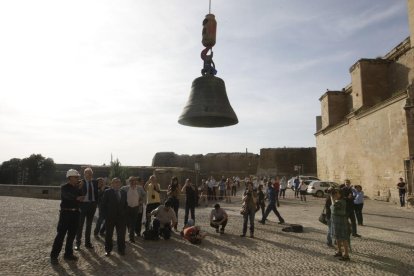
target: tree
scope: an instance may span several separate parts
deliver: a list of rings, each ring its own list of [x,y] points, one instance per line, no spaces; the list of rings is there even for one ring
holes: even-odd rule
[[[21,171],[21,159],[15,158],[13,158],[8,161],[3,162],[0,167],[0,183],[5,184],[17,184],[21,183],[19,180],[19,171]]]
[[[31,156],[22,160],[22,168],[27,170],[27,183],[30,185],[49,185],[52,180],[56,169],[53,159],[44,157],[40,154],[32,154]]]
[[[117,157],[117,159],[115,161],[111,161],[110,164],[110,168],[109,179],[116,177],[120,178],[122,183],[126,183],[125,182],[129,174],[129,172],[128,168],[124,167],[122,167],[120,162]]]

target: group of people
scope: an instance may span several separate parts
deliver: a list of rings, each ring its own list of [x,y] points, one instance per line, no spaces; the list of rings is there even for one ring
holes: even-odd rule
[[[195,221],[195,210],[197,195],[197,187],[187,178],[182,188],[176,177],[172,178],[167,190],[167,199],[161,205],[160,186],[153,174],[145,184],[140,177],[130,176],[127,181],[129,185],[123,186],[120,178],[111,178],[110,187],[106,186],[103,178],[93,179],[93,172],[91,168],[85,168],[83,180],[78,171],[71,169],[66,172],[67,183],[61,186],[61,198],[59,218],[56,237],[55,237],[50,255],[52,264],[57,264],[59,255],[62,249],[64,241],[66,237],[64,259],[74,261],[78,259],[74,254],[73,250],[81,250],[82,236],[84,240],[84,246],[89,249],[95,248],[91,242],[92,224],[97,208],[99,213],[93,233],[98,240],[102,235],[105,239],[105,255],[110,257],[113,250],[113,233],[116,229],[117,241],[117,250],[120,255],[125,255],[125,238],[127,231],[130,243],[135,243],[135,236],[147,236],[151,233],[155,233],[155,240],[161,237],[166,240],[170,238],[173,228],[177,232],[179,201],[180,193],[185,193],[185,209],[183,237],[191,242],[196,243],[205,237],[205,233],[201,232],[199,227],[194,225]],[[210,225],[223,235],[228,218],[227,213],[216,203],[210,217]],[[141,233],[143,222],[146,229]]]
[[[357,237],[361,237],[357,232],[357,224],[362,227],[363,223],[363,218],[362,211],[364,203],[364,193],[361,185],[351,186],[351,182],[348,178],[345,183],[336,188],[329,188],[328,191],[330,196],[327,197],[325,204],[327,219],[328,232],[327,239],[327,246],[334,247],[333,240],[335,243],[336,251],[334,256],[344,261],[349,261],[350,259],[349,255],[350,247],[350,236]]]

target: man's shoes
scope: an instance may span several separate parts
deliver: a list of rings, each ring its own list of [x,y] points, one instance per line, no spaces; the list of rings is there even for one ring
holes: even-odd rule
[[[334,255],[334,257],[342,257],[342,252],[336,252]]]
[[[125,254],[125,250],[119,250],[118,253],[119,255],[124,256]]]
[[[50,261],[52,265],[56,265],[59,264],[58,258],[56,257],[52,257],[51,256]]]
[[[246,235],[245,234],[241,234],[240,237],[246,237]]]
[[[135,240],[133,239],[128,240],[132,243],[135,243]]]
[[[360,238],[362,236],[358,234],[352,234],[353,237],[357,237]]]
[[[220,234],[224,234],[224,229],[221,229],[220,232]]]
[[[93,249],[94,248],[92,244],[91,243],[87,243],[86,245],[85,243],[85,247],[89,249]]]
[[[108,257],[112,256],[111,255],[111,252],[105,252],[105,256]]]
[[[216,231],[216,233],[219,233],[219,228],[217,226]]]
[[[265,221],[261,220],[258,221],[258,222],[264,225],[265,223]]]
[[[327,243],[327,246],[330,247],[334,247],[332,243]]]
[[[252,232],[250,235],[250,238],[254,238],[254,234]]]
[[[284,224],[286,222],[283,220],[279,222],[277,223],[279,224]]]
[[[68,255],[66,256],[65,254],[64,258],[65,260],[72,261],[77,261],[78,259],[79,258],[73,255]]]

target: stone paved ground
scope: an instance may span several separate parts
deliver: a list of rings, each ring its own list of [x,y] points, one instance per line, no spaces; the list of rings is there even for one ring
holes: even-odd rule
[[[120,256],[115,252],[111,258],[104,257],[103,241],[92,238],[95,246],[94,250],[83,249],[75,254],[80,257],[78,263],[68,262],[59,257],[60,264],[53,267],[50,263],[49,254],[56,231],[59,201],[24,198],[0,197],[0,275],[219,275],[393,275],[414,275],[414,210],[403,209],[389,203],[367,200],[364,209],[365,226],[358,228],[362,238],[352,240],[353,250],[350,263],[343,263],[332,256],[333,250],[325,245],[326,227],[317,221],[323,205],[323,199],[311,198],[306,203],[290,198],[282,201],[282,205],[279,209],[287,223],[301,223],[305,228],[305,233],[285,233],[280,230],[284,227],[277,224],[275,216],[271,214],[269,223],[265,225],[256,224],[255,239],[240,238],[242,218],[238,213],[240,201],[230,204],[221,203],[229,213],[230,219],[224,236],[217,235],[208,225],[208,216],[210,208],[201,207],[196,209],[196,222],[210,234],[199,247],[188,243],[175,234],[170,241],[145,241],[141,239],[135,244],[127,243],[126,256]],[[180,224],[183,220],[183,209],[179,209]],[[262,216],[257,213],[256,221]]]

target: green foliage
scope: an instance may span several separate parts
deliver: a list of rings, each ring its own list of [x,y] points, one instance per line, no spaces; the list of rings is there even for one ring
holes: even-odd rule
[[[53,159],[44,157],[40,154],[33,154],[29,157],[25,158],[21,160],[16,158],[11,159],[2,163],[0,167],[0,183],[9,184],[18,184],[41,185],[48,185],[52,182],[54,174],[56,170],[55,164]]]
[[[122,183],[125,184],[127,178],[129,174],[129,172],[128,168],[124,167],[122,167],[120,162],[117,157],[117,159],[115,161],[111,161],[110,166],[109,180],[111,181],[112,178],[116,177],[120,178]]]

